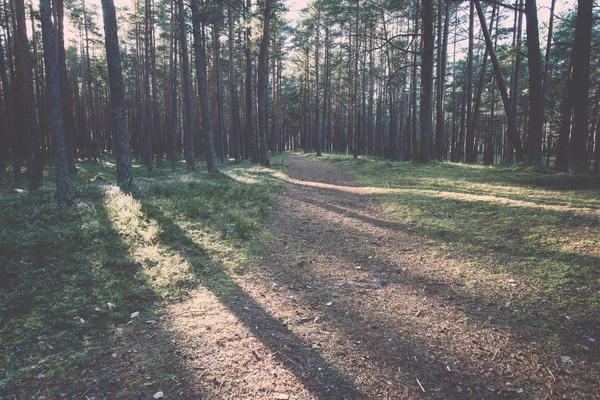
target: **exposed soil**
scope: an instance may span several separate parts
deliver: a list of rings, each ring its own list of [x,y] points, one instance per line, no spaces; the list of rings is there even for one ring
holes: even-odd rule
[[[412,228],[385,220],[366,188],[357,186],[351,178],[333,165],[289,155],[288,179],[266,226],[270,240],[256,262],[245,274],[235,277],[233,293],[219,300],[209,287],[193,292],[188,299],[168,308],[158,323],[136,328],[124,342],[136,343],[132,354],[113,354],[113,358],[123,359],[145,353],[165,353],[157,358],[164,369],[175,374],[169,383],[155,384],[151,375],[145,387],[140,380],[137,393],[142,398],[150,398],[160,390],[168,398],[247,399],[495,399],[600,398],[600,376],[593,361],[574,355],[564,355],[547,347],[531,327],[515,319],[511,308],[465,288],[461,278],[475,272],[458,259],[436,257],[428,250],[437,243],[410,233]],[[178,338],[165,344],[166,331]],[[512,282],[503,282],[508,291],[514,286]],[[124,386],[124,377],[112,384]],[[143,376],[143,366],[136,374]]]

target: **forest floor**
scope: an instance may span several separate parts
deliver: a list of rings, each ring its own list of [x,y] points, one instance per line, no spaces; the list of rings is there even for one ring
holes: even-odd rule
[[[511,169],[436,163],[420,165],[329,155],[320,159],[292,154],[276,161],[274,170],[227,164],[217,176],[179,173],[137,180],[133,192],[124,194],[110,184],[86,183],[78,191],[77,209],[66,212],[49,206],[49,193],[30,196],[8,190],[0,196],[2,227],[0,261],[19,262],[0,291],[2,305],[0,391],[6,398],[341,399],[493,399],[600,398],[600,378],[600,188],[598,177],[555,174],[544,169]]]

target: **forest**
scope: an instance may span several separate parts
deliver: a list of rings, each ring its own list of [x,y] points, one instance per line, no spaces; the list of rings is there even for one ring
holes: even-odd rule
[[[590,0],[128,0],[0,0],[0,399],[104,398],[311,399],[595,399],[600,393],[600,6]]]

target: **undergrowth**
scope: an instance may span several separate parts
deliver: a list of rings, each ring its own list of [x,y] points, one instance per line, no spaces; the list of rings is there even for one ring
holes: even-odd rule
[[[525,307],[534,307],[557,311],[560,319],[553,323],[557,326],[591,326],[600,324],[600,175],[559,173],[550,169],[538,167],[490,167],[437,162],[422,164],[405,162],[393,163],[370,157],[353,158],[348,156],[328,154],[321,158],[341,167],[353,175],[361,185],[376,188],[373,195],[389,219],[408,227],[410,232],[436,242],[429,250],[442,256],[461,259],[473,266],[480,272],[472,281],[486,280],[492,284],[514,277],[525,281],[527,286],[520,289],[530,297]],[[476,284],[473,290],[486,291],[484,287]],[[526,312],[521,317],[532,319],[531,315]]]
[[[47,171],[44,186],[35,193],[5,185],[0,196],[0,395],[13,393],[19,385],[42,386],[51,381],[65,388],[97,353],[105,351],[106,338],[118,336],[127,322],[150,319],[158,313],[163,305],[184,298],[190,290],[200,286],[207,286],[219,297],[227,296],[231,283],[230,275],[243,272],[254,242],[249,239],[260,233],[260,222],[273,205],[281,181],[279,172],[243,163],[219,165],[220,171],[216,174],[172,172],[166,167],[147,174],[139,164],[135,166],[136,178],[134,187],[127,193],[120,190],[114,183],[114,160],[105,157],[103,162],[78,162],[78,174],[72,177],[75,200],[72,208],[58,209],[53,198],[52,173]],[[276,156],[274,162],[281,162],[282,158]]]

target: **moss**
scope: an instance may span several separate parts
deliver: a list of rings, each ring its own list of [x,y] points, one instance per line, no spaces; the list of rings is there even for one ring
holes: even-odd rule
[[[259,229],[261,221],[274,203],[281,181],[277,172],[248,164],[219,164],[220,172],[211,175],[201,171],[195,173],[173,172],[168,169],[155,170],[149,174],[139,165],[135,165],[136,179],[131,192],[122,192],[114,183],[114,160],[106,158],[102,163],[78,162],[79,172],[72,180],[76,195],[73,207],[61,210],[55,206],[51,186],[42,187],[36,194],[21,190],[4,190],[0,203],[0,366],[0,397],[24,379],[33,379],[39,374],[38,363],[46,359],[44,375],[64,383],[93,358],[94,349],[85,346],[86,339],[101,347],[104,339],[117,336],[132,312],[141,311],[143,315],[155,315],[165,303],[179,300],[195,287],[206,286],[222,299],[230,293],[233,286],[231,276],[246,265],[250,248],[248,241]],[[46,182],[52,173],[49,167]]]

